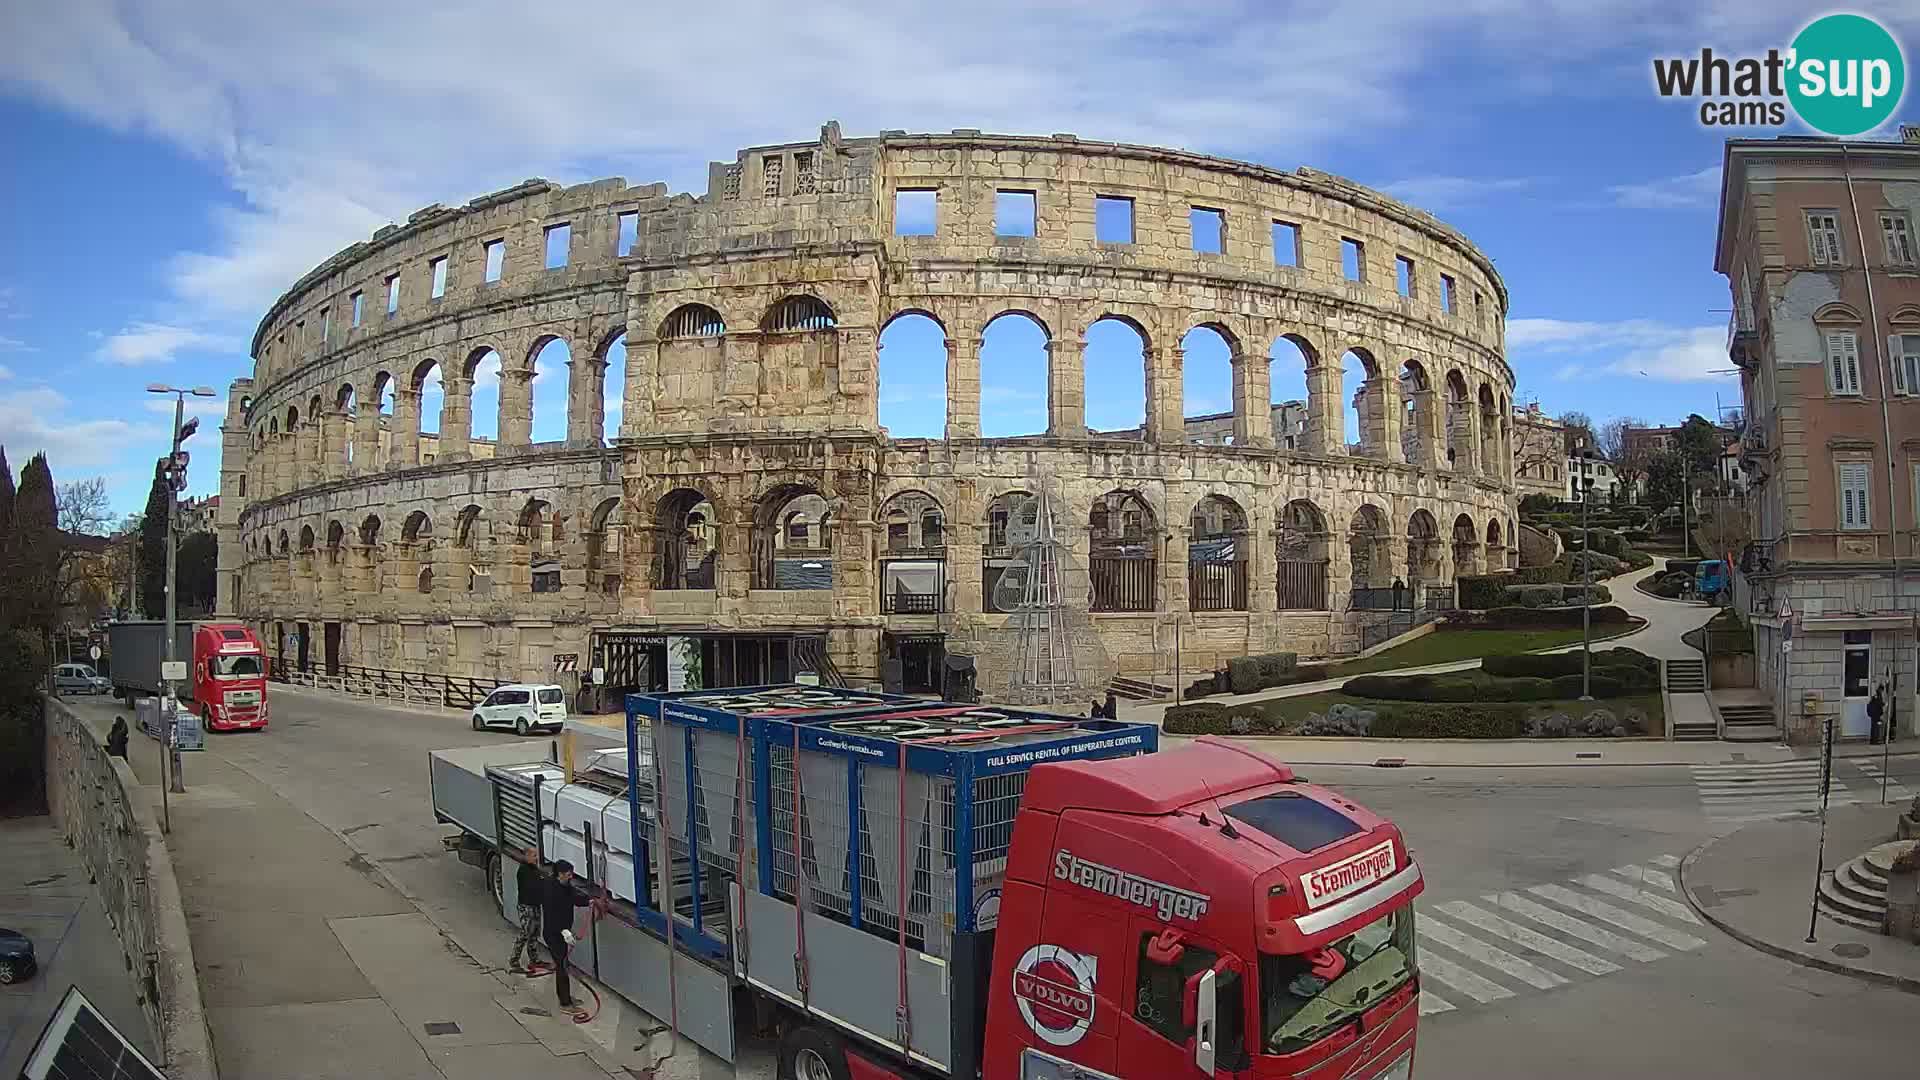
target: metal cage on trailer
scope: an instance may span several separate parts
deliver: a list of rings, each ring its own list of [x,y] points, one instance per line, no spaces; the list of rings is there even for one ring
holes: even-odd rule
[[[628,703],[628,753],[635,862],[653,859],[658,878],[634,904],[687,938],[685,947],[710,957],[728,956],[734,978],[749,988],[909,1062],[955,1076],[974,1076],[984,1023],[1000,882],[1027,771],[1035,764],[1127,756],[1156,750],[1156,727],[821,687],[782,686],[632,696]],[[656,782],[647,787],[658,832],[643,828],[641,764],[650,748]]]

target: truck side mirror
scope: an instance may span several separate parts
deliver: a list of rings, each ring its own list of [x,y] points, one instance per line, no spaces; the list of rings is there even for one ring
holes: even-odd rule
[[[1197,974],[1188,981],[1187,1002],[1191,1007],[1195,1031],[1194,1048],[1194,1061],[1196,1068],[1203,1076],[1211,1077],[1215,1074],[1217,1055],[1216,1031],[1217,1021],[1216,986],[1217,976],[1214,970],[1209,969]]]

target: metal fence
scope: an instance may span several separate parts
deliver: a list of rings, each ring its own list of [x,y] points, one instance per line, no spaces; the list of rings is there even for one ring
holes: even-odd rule
[[[1150,557],[1095,557],[1090,560],[1089,575],[1091,586],[1091,610],[1095,612],[1153,612],[1156,608],[1157,559]]]
[[[1328,560],[1281,560],[1278,565],[1277,590],[1277,605],[1280,610],[1328,610]]]
[[[284,658],[270,658],[268,676],[271,681],[372,698],[463,709],[477,705],[496,688],[505,684],[502,680],[473,678],[342,665],[336,665],[331,672],[315,669],[302,670]]]
[[[1238,560],[1190,562],[1188,570],[1189,610],[1196,612],[1245,611],[1248,607],[1247,576],[1247,563]]]

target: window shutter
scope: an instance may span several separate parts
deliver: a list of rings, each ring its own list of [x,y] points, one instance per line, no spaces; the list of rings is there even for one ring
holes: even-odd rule
[[[1870,521],[1868,478],[1870,462],[1843,462],[1838,470],[1842,495],[1842,529],[1868,528]]]
[[[1861,393],[1861,385],[1857,339],[1852,333],[1844,335],[1843,344],[1845,355],[1847,377],[1846,390],[1848,394],[1857,395]]]
[[[1893,370],[1893,394],[1903,396],[1909,393],[1905,369],[1906,363],[1901,347],[1900,335],[1890,335],[1887,340],[1889,363]]]

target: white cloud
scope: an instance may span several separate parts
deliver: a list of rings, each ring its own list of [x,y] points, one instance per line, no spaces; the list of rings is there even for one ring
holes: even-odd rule
[[[84,468],[97,468],[121,463],[121,456],[130,443],[146,442],[156,447],[155,456],[165,452],[166,425],[133,424],[121,419],[84,420],[70,415],[70,401],[53,388],[32,387],[0,395],[0,444],[8,447],[10,459],[21,463],[34,452],[45,451],[57,477]]]
[[[1606,191],[1616,206],[1631,209],[1686,209],[1715,206],[1718,200],[1721,186],[1721,167],[1716,165],[1696,172],[1642,183],[1609,186]]]
[[[187,327],[140,321],[103,338],[103,344],[96,350],[95,357],[102,361],[129,366],[170,361],[181,350],[221,351],[241,348],[237,342],[227,336]]]
[[[1646,320],[1603,322],[1545,319],[1515,319],[1508,323],[1507,345],[1513,358],[1522,362],[1527,354],[1571,356],[1578,353],[1580,358],[1563,360],[1554,375],[1561,380],[1585,379],[1598,375],[1643,377],[1665,382],[1700,382],[1724,379],[1730,364],[1725,345],[1725,324],[1683,327]]]
[[[1430,211],[1456,208],[1476,203],[1499,194],[1517,192],[1531,187],[1535,181],[1526,177],[1483,178],[1443,175],[1430,175],[1399,180],[1381,186],[1380,190],[1404,202]]]
[[[38,350],[21,340],[4,335],[0,335],[0,351],[33,352]]]

